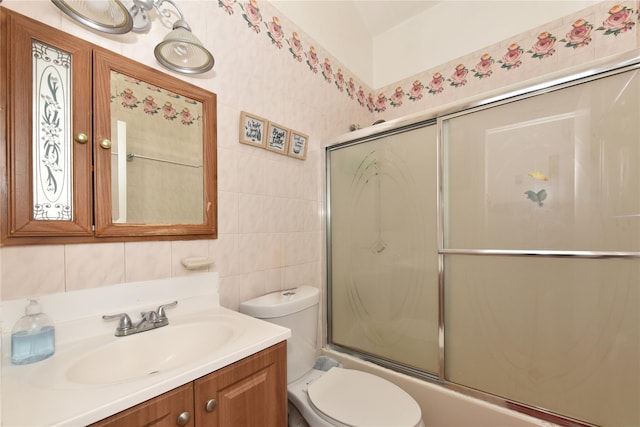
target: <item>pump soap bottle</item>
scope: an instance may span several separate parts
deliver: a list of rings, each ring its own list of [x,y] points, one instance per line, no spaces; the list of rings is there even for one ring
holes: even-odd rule
[[[11,340],[11,360],[13,364],[20,365],[34,363],[45,359],[53,355],[55,351],[55,331],[54,326],[50,318],[42,312],[42,309],[38,301],[31,299],[25,310],[25,315],[18,320],[12,329]]]

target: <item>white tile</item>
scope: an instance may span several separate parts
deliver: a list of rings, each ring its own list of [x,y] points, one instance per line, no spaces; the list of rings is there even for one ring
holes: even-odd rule
[[[217,142],[219,158],[221,149],[228,150],[234,150],[239,143],[239,122],[240,114],[235,108],[231,108],[225,105],[218,105],[217,110],[218,127]],[[219,164],[219,168],[225,165]]]
[[[283,234],[279,233],[267,233],[263,235],[263,247],[264,263],[263,267],[267,269],[273,269],[283,267]]]
[[[253,151],[249,153],[242,152],[238,160],[238,190],[243,193],[256,195],[259,194],[265,194],[266,183],[265,182],[265,159],[253,152],[254,150],[265,151],[258,148],[249,146],[244,146]],[[270,185],[276,185],[273,183],[267,183]]]
[[[286,224],[288,213],[285,208],[286,200],[280,197],[265,197],[264,200],[263,210],[264,228],[262,231],[270,233],[278,232],[282,232],[286,230]]]
[[[238,241],[238,245],[240,257],[240,272],[245,274],[257,271],[263,268],[264,264],[264,258],[262,238],[262,234],[240,234]]]
[[[239,177],[238,161],[239,153],[231,149],[218,148],[218,157],[217,161],[218,169],[218,187],[219,191],[239,192],[238,175]]]
[[[303,231],[321,231],[322,227],[322,214],[320,206],[317,201],[305,201],[302,206],[303,227]]]
[[[238,298],[240,303],[260,296],[265,294],[266,292],[264,272],[252,272],[254,273],[249,273],[238,276],[239,280],[239,285]]]
[[[164,242],[131,242],[125,243],[125,282],[150,280],[155,279],[171,277],[171,267],[172,263],[171,252],[171,241]]]
[[[230,276],[226,277],[220,277],[219,282],[219,292],[220,302],[221,306],[229,309],[237,311],[239,307],[239,296],[240,280],[240,276]]]
[[[64,270],[65,262],[65,253],[63,245],[48,245],[44,246],[21,246],[0,248],[2,252],[0,270],[1,283],[2,289],[1,294],[3,299],[6,300],[29,296],[34,296],[51,293],[64,292],[65,288],[65,274]]]
[[[284,199],[283,215],[285,216],[286,223],[283,231],[290,232],[299,232],[303,230],[304,226],[304,201],[300,199]]]
[[[305,257],[303,253],[304,249],[303,244],[303,233],[299,232],[294,232],[290,233],[285,233],[283,236],[283,266],[290,266],[298,264],[302,262]]]
[[[239,237],[237,234],[223,234],[217,239],[209,240],[209,255],[215,262],[213,270],[218,272],[221,278],[239,274],[240,272]]]
[[[238,193],[228,192],[218,192],[218,235],[229,234],[237,234],[239,230],[239,197]]]
[[[248,194],[239,194],[238,213],[238,229],[240,233],[256,233],[265,230],[265,221],[266,221],[264,213],[265,197],[263,196]]]
[[[124,282],[125,272],[125,254],[124,243],[107,243],[93,244],[87,244],[65,245],[65,252],[66,286],[66,291],[94,288],[100,286],[120,283]]]
[[[313,263],[306,263],[286,267],[284,270],[283,289],[291,288],[305,285],[317,287],[316,279],[318,276],[314,270],[315,264]]]

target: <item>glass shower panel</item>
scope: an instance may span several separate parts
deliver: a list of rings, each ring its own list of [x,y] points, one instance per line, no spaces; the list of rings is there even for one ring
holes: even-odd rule
[[[640,333],[640,259],[599,259],[448,255],[445,259],[446,281],[445,303],[446,347],[446,380],[597,425],[616,426],[640,426]]]
[[[640,252],[640,122],[638,118],[640,91],[638,70],[619,74],[536,96],[454,117],[443,122],[444,154],[445,248],[460,249],[517,249]]]
[[[436,223],[437,213],[435,201],[437,197],[436,177],[437,159],[436,127],[431,125],[352,145],[331,149],[329,158],[330,218],[330,268],[331,304],[329,326],[331,343],[432,373],[439,372],[438,329],[438,267]]]

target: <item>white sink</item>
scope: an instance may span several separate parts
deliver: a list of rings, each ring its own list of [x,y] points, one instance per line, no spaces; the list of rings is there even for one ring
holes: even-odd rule
[[[70,365],[64,374],[70,382],[81,384],[107,384],[128,381],[169,370],[192,362],[214,352],[235,337],[237,333],[232,324],[218,320],[209,320],[175,325],[171,324],[160,328],[124,337],[119,337],[114,341],[94,349]]]
[[[112,335],[93,338],[55,354],[52,358],[44,361],[35,369],[30,381],[36,385],[52,388],[76,388],[90,386],[103,386],[130,382],[169,371],[173,369],[188,367],[191,363],[205,359],[210,359],[224,352],[226,348],[242,335],[243,329],[240,323],[226,316],[204,316],[175,322],[163,327],[123,337],[116,337]]]

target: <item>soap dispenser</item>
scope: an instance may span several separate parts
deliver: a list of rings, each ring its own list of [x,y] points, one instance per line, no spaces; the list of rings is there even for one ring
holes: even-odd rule
[[[42,309],[37,300],[31,299],[25,309],[25,315],[18,320],[12,329],[11,340],[11,360],[13,364],[21,365],[37,362],[45,359],[53,355],[55,351],[55,331],[54,326],[50,318],[42,312]]]

